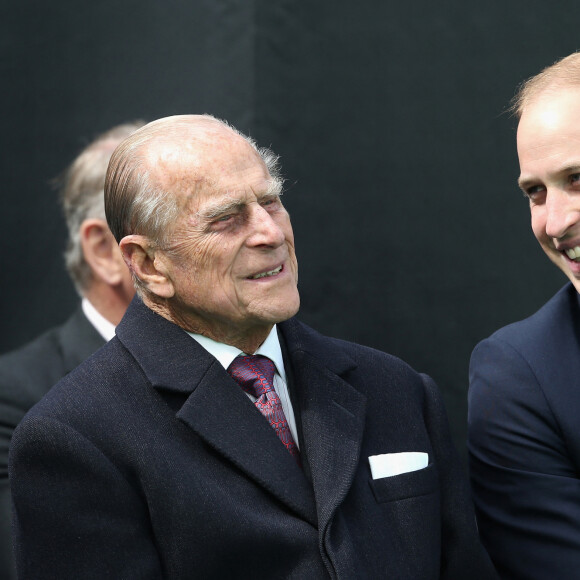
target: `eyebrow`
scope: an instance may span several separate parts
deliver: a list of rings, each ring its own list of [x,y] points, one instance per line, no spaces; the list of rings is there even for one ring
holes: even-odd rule
[[[232,212],[239,212],[247,203],[238,199],[224,200],[224,202],[208,208],[205,211],[197,212],[197,217],[202,219],[209,220],[215,219],[217,217]],[[273,178],[269,180],[269,184],[267,190],[262,194],[257,196],[260,199],[266,198],[272,196],[282,196],[282,181],[279,179]]]
[[[283,181],[278,178],[270,178],[268,188],[265,195],[276,195],[281,196],[283,193]]]
[[[534,180],[530,179],[524,179],[518,178],[517,182],[517,186],[523,191],[525,192],[529,186],[530,187],[533,184],[538,183]]]
[[[206,210],[201,212],[197,212],[197,217],[203,219],[210,220],[229,212],[242,210],[241,209],[246,203],[239,200],[229,200],[222,203],[206,209]]]

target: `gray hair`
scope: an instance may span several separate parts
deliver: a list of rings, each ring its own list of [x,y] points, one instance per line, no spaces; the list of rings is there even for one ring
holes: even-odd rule
[[[141,120],[117,126],[100,135],[86,147],[56,181],[60,188],[60,199],[68,231],[68,239],[64,257],[67,270],[77,290],[81,295],[92,283],[92,272],[83,255],[80,233],[80,227],[84,220],[92,218],[105,220],[104,199],[103,192],[106,172],[109,160],[116,146],[144,124]]]
[[[563,88],[580,87],[580,52],[575,52],[570,55],[559,60],[544,69],[538,74],[526,80],[519,86],[515,95],[511,102],[510,110],[519,119],[522,115],[526,107],[531,101],[542,93],[550,91],[556,92]]]
[[[170,226],[176,219],[180,210],[177,198],[172,192],[166,191],[154,182],[145,166],[144,153],[147,146],[155,140],[163,140],[176,133],[179,129],[191,127],[193,116],[185,115],[165,118],[150,123],[135,133],[118,147],[111,159],[105,185],[105,208],[109,226],[118,243],[124,237],[131,234],[139,234],[148,237],[158,248],[168,245],[168,236],[171,230]],[[279,164],[279,157],[267,148],[259,148],[253,139],[241,133],[227,123],[210,115],[195,116],[201,120],[213,121],[232,130],[251,146],[262,160],[274,182],[282,183]]]

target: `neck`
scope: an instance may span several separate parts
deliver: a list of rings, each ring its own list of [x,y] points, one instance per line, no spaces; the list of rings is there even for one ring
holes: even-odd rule
[[[101,283],[95,283],[88,289],[83,292],[83,296],[87,298],[93,306],[103,317],[116,326],[122,318],[132,298],[124,293],[121,288],[112,287],[107,284]]]
[[[266,323],[250,326],[236,327],[234,322],[221,324],[196,317],[195,319],[178,313],[164,301],[153,300],[150,296],[142,295],[143,301],[151,310],[190,333],[199,334],[220,343],[233,346],[248,354],[253,354],[267,338],[273,327],[274,323]]]

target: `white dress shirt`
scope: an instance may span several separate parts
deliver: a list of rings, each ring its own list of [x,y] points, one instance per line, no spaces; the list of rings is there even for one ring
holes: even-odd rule
[[[276,328],[275,324],[269,335],[256,352],[251,354],[267,356],[274,363],[276,370],[274,377],[274,389],[280,399],[284,413],[290,430],[296,444],[298,447],[298,439],[297,435],[296,422],[288,390],[282,354],[282,353]],[[217,342],[209,338],[202,335],[191,333],[187,333],[193,338],[204,348],[218,360],[223,367],[227,370],[234,359],[238,356],[248,354],[233,346]],[[253,402],[257,399],[251,395],[246,393]]]
[[[89,299],[83,297],[81,304],[82,309],[89,322],[94,326],[97,331],[107,342],[115,336],[115,326],[101,315],[88,300]]]

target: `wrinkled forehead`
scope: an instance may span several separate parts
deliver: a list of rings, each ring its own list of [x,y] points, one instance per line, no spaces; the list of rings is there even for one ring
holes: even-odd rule
[[[222,184],[232,188],[238,180],[241,188],[249,174],[254,180],[261,176],[264,181],[271,179],[266,166],[258,153],[245,139],[228,129],[211,127],[203,131],[182,131],[169,137],[160,139],[150,145],[146,151],[145,162],[151,179],[165,191],[189,195],[208,187],[222,189]]]

